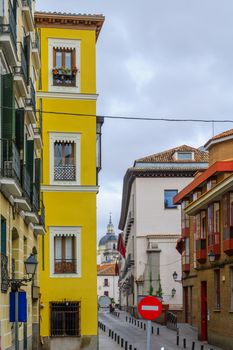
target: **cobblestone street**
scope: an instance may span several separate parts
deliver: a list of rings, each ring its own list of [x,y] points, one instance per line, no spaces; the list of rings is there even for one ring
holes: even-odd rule
[[[105,332],[101,329],[99,329],[99,350],[116,350],[121,348],[121,339],[124,339],[124,349],[126,349],[125,342],[127,342],[127,350],[146,350],[146,330],[144,330],[144,320],[141,327],[141,319],[138,328],[138,322],[133,319],[133,323],[126,322],[126,316],[130,316],[126,313],[121,311],[118,317],[106,311],[99,311],[99,322],[105,326]],[[197,340],[197,333],[194,328],[187,324],[179,324],[179,346],[176,345],[177,338],[176,337],[176,332],[158,324],[153,323],[152,346],[152,350],[166,350],[183,349],[184,347],[183,339],[186,339],[186,349],[191,350],[222,350],[222,349]],[[113,336],[109,337],[109,331],[114,332]],[[157,328],[159,328],[159,335],[157,335]],[[120,340],[117,345],[118,335]],[[193,346],[193,342],[195,342],[194,348]]]

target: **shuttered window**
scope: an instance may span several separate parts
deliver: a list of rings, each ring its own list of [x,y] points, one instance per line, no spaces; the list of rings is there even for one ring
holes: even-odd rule
[[[34,141],[32,140],[27,140],[26,145],[26,167],[30,176],[31,182],[33,182],[34,164]]]
[[[15,101],[14,103],[13,84],[13,75],[11,74],[5,74],[7,75],[2,75],[2,107],[3,105],[2,114],[2,138],[5,139],[11,140],[15,139],[15,114],[14,107]]]
[[[56,336],[60,337],[80,336],[80,302],[75,302],[71,301],[69,302],[53,302],[50,304],[51,312],[51,336],[56,337]]]
[[[6,220],[5,218],[1,216],[1,254],[7,255],[7,237],[6,224]]]
[[[24,149],[24,119],[25,121],[24,109],[17,109],[15,113],[16,113],[15,123],[16,137],[16,145],[19,151]]]

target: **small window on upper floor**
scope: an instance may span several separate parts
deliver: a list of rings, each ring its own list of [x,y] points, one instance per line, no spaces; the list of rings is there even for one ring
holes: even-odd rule
[[[176,209],[177,207],[177,206],[173,204],[173,201],[174,195],[175,197],[178,192],[178,190],[164,190],[164,208],[167,209]]]
[[[80,135],[78,134],[51,133],[50,140],[50,182],[54,184],[79,184],[80,180]]]
[[[193,160],[193,152],[177,152],[177,159],[180,160]]]
[[[53,85],[56,86],[75,86],[76,84],[76,75],[78,70],[75,64],[76,60],[75,55],[75,49],[55,48],[53,50],[53,70],[52,68],[53,76]]]

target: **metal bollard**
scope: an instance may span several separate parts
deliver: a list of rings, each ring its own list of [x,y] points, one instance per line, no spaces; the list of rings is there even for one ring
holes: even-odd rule
[[[146,330],[146,324],[144,322],[144,330]]]
[[[195,342],[192,342],[192,350],[195,350]]]
[[[152,325],[151,329],[152,335],[154,333],[154,329]]]
[[[129,350],[132,350],[132,345],[130,343],[129,348]]]
[[[114,336],[114,331],[112,331],[112,336],[111,336],[113,340]]]
[[[128,343],[129,342],[125,341],[125,350],[128,350]]]
[[[141,329],[143,324],[141,321]]]
[[[122,349],[124,345],[124,340],[125,339],[121,338],[121,345]]]
[[[183,348],[186,348],[186,339],[184,337],[183,342]]]
[[[138,328],[140,326],[140,322],[138,320]]]
[[[115,343],[117,339],[117,335],[116,332],[114,337]]]
[[[201,345],[201,350],[204,350],[204,345]]]
[[[120,342],[120,336],[118,336],[117,339],[117,343],[119,346]]]
[[[126,323],[128,319],[128,318],[126,315]]]
[[[111,330],[109,328],[109,337],[111,337]]]
[[[135,326],[137,322],[135,319]]]
[[[157,335],[159,335],[160,334],[159,327],[157,327]]]
[[[179,346],[179,335],[177,335],[176,341],[176,345]]]

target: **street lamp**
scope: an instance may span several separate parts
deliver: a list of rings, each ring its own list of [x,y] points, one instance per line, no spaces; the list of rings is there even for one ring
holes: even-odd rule
[[[173,278],[175,282],[182,283],[182,280],[178,280],[177,277],[178,279],[178,275],[176,271],[174,271],[173,276]]]
[[[8,279],[7,281],[9,286],[10,285],[12,290],[10,291],[14,293],[15,307],[15,320],[14,318],[15,326],[15,350],[19,350],[19,341],[18,326],[19,298],[19,293],[18,291],[21,286],[24,285],[25,282],[29,282],[33,280],[36,270],[38,262],[33,254],[31,254],[24,262],[25,269],[28,276],[31,276],[28,278],[18,279],[12,278],[14,279]]]
[[[174,297],[176,293],[176,289],[174,287],[171,292],[171,296]]]
[[[209,262],[211,263],[215,261],[215,253],[211,250],[208,254]]]

